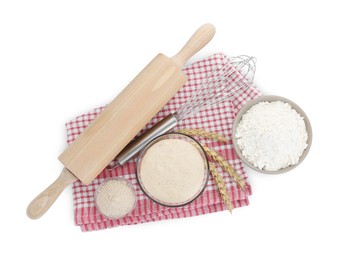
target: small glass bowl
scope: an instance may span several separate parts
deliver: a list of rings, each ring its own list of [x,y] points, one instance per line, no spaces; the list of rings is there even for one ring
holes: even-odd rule
[[[131,213],[136,206],[136,200],[137,200],[136,196],[136,192],[131,182],[123,178],[119,177],[114,177],[107,179],[99,185],[99,186],[96,191],[95,196],[95,205],[100,214],[110,219],[119,219],[123,218]],[[112,215],[106,214],[105,210],[102,209],[98,202],[98,200],[99,196],[102,191],[103,187],[112,181],[120,182],[123,184],[128,188],[127,191],[130,189],[134,197],[134,201],[129,209],[124,212],[124,214],[110,214]],[[119,197],[119,201],[118,202],[122,201],[125,197]],[[107,193],[107,197],[111,196],[109,195],[111,194]],[[129,195],[128,193],[127,196]]]
[[[136,174],[138,183],[145,195],[155,202],[163,206],[172,207],[180,207],[188,204],[192,202],[200,196],[205,189],[207,185],[210,173],[208,160],[205,152],[203,148],[200,143],[190,136],[185,134],[175,133],[167,133],[157,137],[147,144],[140,153],[137,161],[137,165]],[[145,155],[149,148],[158,142],[167,139],[177,139],[184,140],[191,143],[195,143],[194,147],[196,147],[202,158],[204,163],[204,176],[201,187],[195,194],[194,196],[187,200],[180,203],[172,203],[163,201],[150,194],[144,185],[141,176],[141,164]]]

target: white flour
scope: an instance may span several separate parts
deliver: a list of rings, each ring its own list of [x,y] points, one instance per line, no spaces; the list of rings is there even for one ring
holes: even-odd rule
[[[142,159],[140,174],[141,182],[148,194],[158,201],[165,204],[182,204],[194,198],[202,188],[205,177],[205,170],[204,161],[198,150],[190,143],[184,140],[176,139],[167,139],[165,140],[161,140],[150,147]]]
[[[237,127],[236,134],[237,142],[243,154],[247,160],[260,169],[271,171],[275,171],[298,163],[299,159],[307,145],[308,136],[303,118],[287,103],[279,101],[273,102],[260,102],[249,109],[243,116]]]

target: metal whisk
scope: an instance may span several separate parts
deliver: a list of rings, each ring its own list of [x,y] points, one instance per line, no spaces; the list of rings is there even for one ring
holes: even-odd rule
[[[256,58],[243,55],[227,59],[224,66],[221,64],[214,67],[207,77],[198,87],[194,93],[184,105],[177,111],[169,115],[162,120],[150,129],[147,132],[125,147],[117,157],[114,166],[122,165],[129,160],[154,138],[172,129],[181,121],[185,118],[211,106],[233,98],[243,92],[253,84],[256,66]]]
[[[214,67],[204,82],[200,84],[196,91],[182,107],[172,115],[180,122],[183,119],[198,112],[199,111],[211,106],[217,104],[234,97],[245,90],[251,85],[252,85],[255,72],[255,58],[247,56],[240,56],[236,57],[230,58],[224,66],[220,65]]]

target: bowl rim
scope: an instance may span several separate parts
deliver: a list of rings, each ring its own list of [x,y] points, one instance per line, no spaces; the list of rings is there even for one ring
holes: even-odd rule
[[[313,135],[310,121],[305,112],[294,102],[286,98],[280,96],[274,95],[262,95],[246,103],[239,111],[235,116],[232,128],[232,143],[235,151],[242,161],[249,167],[254,170],[258,172],[269,174],[279,174],[287,172],[295,168],[302,163],[302,162],[306,157],[309,152],[310,148],[311,148]],[[307,146],[300,157],[298,163],[289,166],[285,168],[282,168],[276,171],[271,171],[260,169],[247,160],[242,153],[237,142],[236,134],[236,130],[239,123],[245,113],[253,106],[261,102],[266,102],[270,102],[281,101],[287,103],[302,116],[305,124],[306,130],[308,135]]]
[[[160,205],[167,207],[174,207],[172,208],[181,207],[187,205],[191,203],[195,200],[203,193],[207,186],[209,180],[210,174],[210,172],[209,161],[206,153],[199,141],[198,141],[194,138],[193,137],[186,134],[175,132],[167,132],[156,137],[149,142],[140,152],[138,156],[138,158],[136,162],[136,169],[135,171],[137,182],[143,193],[150,199],[154,202]],[[155,143],[160,139],[164,138],[166,136],[170,136],[172,135],[176,135],[183,136],[190,139],[196,143],[199,147],[201,151],[204,156],[204,160],[206,165],[207,170],[205,174],[205,180],[200,191],[191,199],[181,204],[170,204],[164,203],[158,200],[149,194],[145,189],[139,177],[139,166],[141,162],[143,157],[142,155]]]

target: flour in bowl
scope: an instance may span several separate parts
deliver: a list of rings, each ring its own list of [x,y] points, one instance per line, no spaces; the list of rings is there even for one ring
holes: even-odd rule
[[[287,103],[280,101],[272,102],[261,102],[251,107],[243,116],[237,127],[236,136],[238,145],[244,157],[257,168],[269,171],[275,171],[298,163],[300,157],[309,144],[307,144],[308,136],[303,117]]]
[[[200,153],[197,147],[188,141],[179,139],[166,139],[157,142],[150,147],[145,154],[142,159],[140,170],[140,178],[139,180],[147,194],[157,201],[165,205],[180,205],[188,202],[195,198],[198,194],[203,189],[207,175],[204,158]]]
[[[121,218],[128,214],[132,210],[135,205],[136,196],[135,191],[132,186],[129,182],[123,179],[119,178],[114,178],[110,179],[101,184],[97,191],[95,201],[97,207],[100,212],[106,217],[116,219]]]

